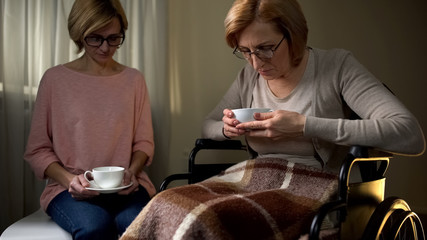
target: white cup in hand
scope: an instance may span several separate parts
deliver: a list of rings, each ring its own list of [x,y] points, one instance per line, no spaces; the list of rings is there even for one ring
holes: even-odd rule
[[[241,108],[239,109],[233,109],[232,112],[233,112],[236,119],[241,123],[252,121],[256,121],[255,120],[253,117],[254,113],[262,113],[271,112],[272,110],[268,108]]]
[[[120,186],[122,182],[124,175],[124,169],[123,167],[113,166],[104,166],[106,167],[101,167],[93,168],[92,171],[86,171],[84,174],[85,179],[89,182],[92,183],[92,182],[91,178],[95,184],[101,188],[114,188]],[[88,175],[91,175],[92,177],[88,177]]]

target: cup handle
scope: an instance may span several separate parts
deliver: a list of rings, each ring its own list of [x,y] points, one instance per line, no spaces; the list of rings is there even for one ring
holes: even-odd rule
[[[87,177],[87,173],[88,174],[92,175],[92,172],[90,171],[86,171],[85,170],[84,177],[89,183],[93,180],[88,180],[90,179]],[[93,177],[91,178],[93,179]]]

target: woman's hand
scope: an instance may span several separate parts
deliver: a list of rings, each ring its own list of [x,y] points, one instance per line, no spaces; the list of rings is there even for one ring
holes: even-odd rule
[[[53,162],[53,163],[49,165],[45,171],[45,175],[50,178],[54,180],[68,190],[71,195],[74,199],[81,200],[87,199],[99,195],[98,192],[86,189],[86,187],[90,187],[90,183],[84,178],[84,174],[76,175],[69,172],[64,168],[57,162]]]
[[[86,187],[90,187],[90,183],[85,179],[83,174],[81,174],[72,178],[72,179],[69,185],[68,190],[72,197],[77,200],[82,200],[94,197],[95,196],[99,195],[99,192],[91,190],[86,189]]]
[[[222,121],[224,122],[223,131],[224,136],[231,138],[243,135],[245,134],[245,130],[236,128],[236,127],[240,122],[236,119],[235,118],[234,113],[229,109],[224,109],[223,111],[224,117],[223,115]]]
[[[244,131],[247,136],[256,137],[266,137],[270,138],[274,140],[278,139],[293,138],[304,135],[303,134],[306,118],[306,117],[296,112],[292,112],[284,110],[277,110],[273,112],[263,113],[255,113],[254,115],[255,121],[248,122],[235,125],[235,127],[239,132]]]
[[[127,195],[135,191],[138,191],[138,188],[139,184],[136,178],[136,177],[130,169],[126,169],[124,173],[123,186],[127,186],[128,185],[132,182],[133,184],[129,187],[122,190],[118,192],[118,194],[123,195]]]

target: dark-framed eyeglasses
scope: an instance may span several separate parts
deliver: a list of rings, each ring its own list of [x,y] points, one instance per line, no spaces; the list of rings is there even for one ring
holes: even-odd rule
[[[251,55],[253,54],[263,61],[271,59],[274,55],[274,53],[278,48],[282,42],[286,37],[284,35],[283,37],[277,45],[271,48],[270,47],[266,48],[258,48],[251,52],[251,51],[240,50],[238,46],[234,49],[233,54],[237,57],[241,59],[245,59],[249,61],[251,60]]]
[[[84,39],[87,44],[88,45],[94,47],[99,47],[105,42],[103,41],[107,41],[108,45],[112,47],[115,47],[120,45],[124,42],[125,36],[126,35],[122,34],[120,35],[111,35],[106,38],[102,37],[104,36],[96,35],[90,35],[84,38]]]

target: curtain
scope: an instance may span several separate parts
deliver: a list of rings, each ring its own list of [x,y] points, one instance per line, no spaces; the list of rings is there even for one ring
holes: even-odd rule
[[[39,82],[43,74],[47,69],[56,65],[68,62],[78,57],[74,44],[69,38],[67,26],[67,18],[74,1],[68,0],[1,0],[0,11],[0,158],[0,233],[4,230],[8,225],[39,208],[39,197],[44,187],[44,181],[36,179],[28,165],[23,159],[23,155],[30,127],[31,116]],[[121,63],[138,69],[145,75],[151,99],[154,125],[155,132],[161,126],[162,131],[155,135],[156,149],[168,148],[167,136],[169,123],[167,111],[169,102],[167,88],[166,60],[167,46],[166,26],[167,20],[167,0],[121,0],[129,21],[129,27],[124,45],[117,52],[115,58]],[[167,159],[165,151],[156,151],[156,157]]]

